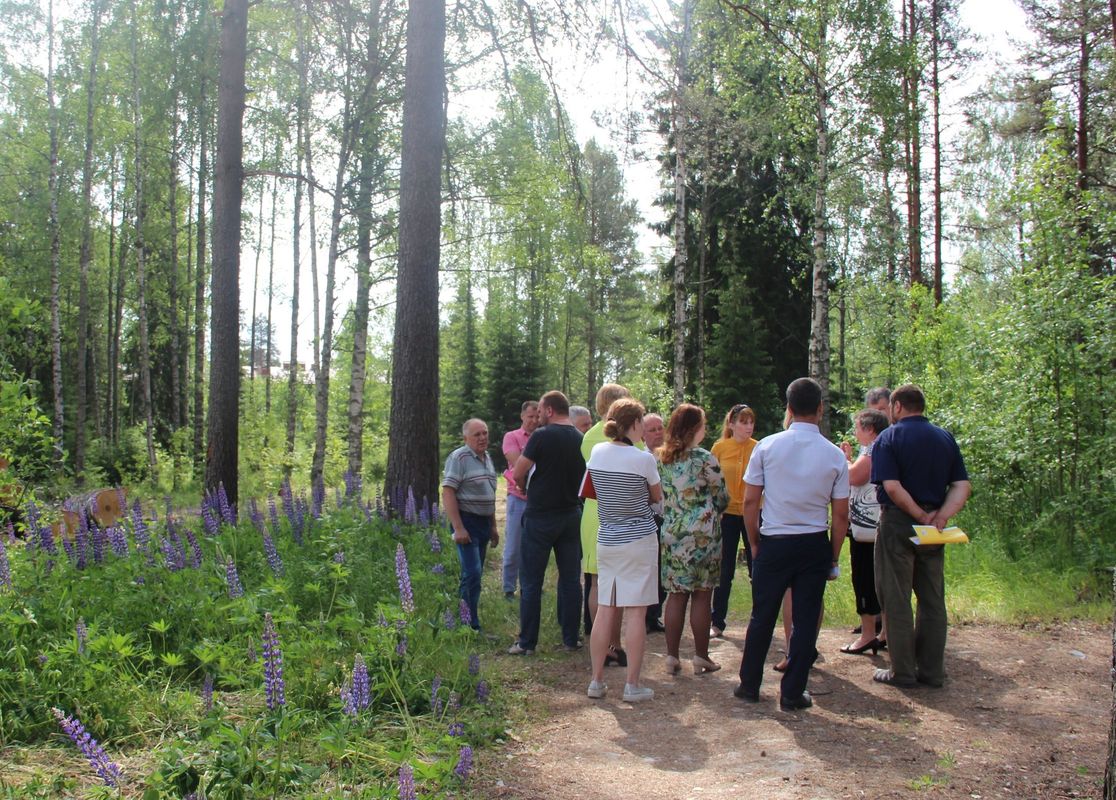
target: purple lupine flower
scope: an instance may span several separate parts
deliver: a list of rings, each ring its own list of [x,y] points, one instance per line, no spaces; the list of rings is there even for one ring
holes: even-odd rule
[[[183,526],[181,527],[190,548],[190,566],[195,569],[199,569],[203,561],[203,553],[196,535],[191,527]]]
[[[406,502],[404,513],[404,521],[411,524],[417,522],[417,515],[416,504],[413,487],[408,487],[407,491]]]
[[[263,636],[263,652],[265,671],[265,685],[266,701],[268,709],[274,711],[285,704],[285,685],[283,677],[283,658],[278,635],[271,614],[266,612]]]
[[[42,526],[39,521],[40,517],[38,508],[33,501],[29,501],[26,510],[27,520],[32,542],[38,540],[39,548],[52,555],[58,554],[54,540],[52,526]]]
[[[476,686],[476,694],[477,700],[481,703],[487,703],[490,695],[490,690],[487,681],[481,679]]]
[[[449,736],[454,737],[460,737],[465,735],[464,724],[461,722],[452,722],[447,731]]]
[[[346,470],[343,477],[343,481],[345,490],[345,497],[353,497],[356,478],[351,470]]]
[[[454,773],[461,779],[464,780],[468,778],[473,768],[473,753],[472,748],[468,745],[463,745],[459,751],[459,758],[457,764],[454,769]]]
[[[332,561],[337,564],[345,564],[345,554],[343,550],[339,550],[332,556]]]
[[[81,570],[85,569],[87,562],[87,552],[89,541],[88,517],[83,513],[78,514],[78,524],[74,541],[75,565],[77,569]]]
[[[437,531],[432,530],[428,536],[431,552],[435,554],[440,554],[442,551],[442,543]]]
[[[13,522],[9,519],[7,526],[8,540],[8,544],[16,544],[16,537]]]
[[[407,764],[400,765],[398,776],[399,796],[399,800],[418,800],[414,783],[413,769]]]
[[[341,686],[339,692],[343,711],[347,716],[356,717],[359,713],[354,702],[351,679],[345,681]]]
[[[447,609],[444,613],[443,620],[445,629],[448,631],[454,630],[456,626],[456,621],[454,613],[450,610]]]
[[[280,500],[285,514],[289,520],[293,515],[294,509],[292,488],[290,483],[289,478],[284,478],[279,491]]]
[[[468,674],[476,676],[475,675],[479,674],[480,668],[480,658],[479,654],[470,654],[468,658]]]
[[[406,655],[408,643],[407,635],[402,634],[396,646],[395,651],[397,655],[402,658]]]
[[[128,542],[122,526],[111,526],[106,532],[111,548],[116,556],[120,558],[126,557],[128,553]]]
[[[271,570],[276,577],[281,577],[284,572],[284,566],[273,539],[265,528],[262,533],[263,546],[268,564]]]
[[[267,501],[268,505],[269,518],[272,534],[277,537],[281,529],[276,502],[274,496],[269,494]]]
[[[262,534],[266,532],[266,528],[262,514],[255,498],[251,498],[249,504],[249,517],[254,527]]]
[[[301,496],[294,500],[292,515],[290,517],[292,537],[297,544],[301,545],[303,541],[303,533],[305,528],[306,506],[305,502]]]
[[[159,537],[160,547],[163,554],[166,567],[169,571],[174,572],[179,571],[185,567],[184,559],[180,559],[180,552],[170,537]],[[168,529],[169,534],[172,529]]]
[[[148,529],[143,517],[140,503],[137,499],[132,506],[133,533],[136,543],[137,549],[148,553],[150,558],[149,544],[150,546],[150,538]]]
[[[74,546],[73,542],[69,539],[63,536],[62,539],[62,545],[63,549],[72,564],[76,561]]]
[[[222,519],[227,524],[233,527],[237,526],[237,520],[236,515],[230,504],[223,482],[219,482],[217,490],[217,498]]]
[[[424,505],[420,510],[418,516],[418,521],[421,526],[425,527],[429,525],[430,517],[428,507]]]
[[[444,574],[445,570],[445,566],[441,563],[437,563],[431,567],[431,573],[439,575]]]
[[[39,653],[36,659],[41,668],[48,663],[48,656],[44,653]]]
[[[384,628],[388,627],[388,621],[382,609],[380,609],[378,617],[378,626]]]
[[[9,560],[6,547],[1,539],[0,542],[0,588],[11,589],[12,585]]]
[[[226,560],[226,574],[227,594],[230,599],[241,598],[244,594],[244,590],[240,580],[234,560],[231,557]]]
[[[325,491],[324,480],[320,479],[313,484],[311,495],[311,517],[315,520],[321,519],[325,498]]]
[[[203,705],[206,713],[212,712],[214,705],[214,679],[212,674],[207,673],[204,678],[202,690]]]
[[[178,531],[179,527],[177,520],[167,517],[167,530],[169,539],[173,549],[173,553],[174,567],[171,571],[178,571],[185,568],[187,561],[185,545]]]
[[[461,697],[459,693],[451,690],[448,703],[448,710],[455,715],[461,709]]]
[[[459,604],[459,616],[461,624],[465,626],[469,626],[473,624],[472,614],[468,605],[464,599],[460,599]]]
[[[361,654],[358,653],[355,657],[353,673],[353,688],[357,703],[359,708],[367,708],[371,703],[371,695],[370,682],[368,670]]]
[[[442,683],[441,677],[436,675],[432,680],[431,691],[431,707],[434,714],[440,716],[443,708],[443,704],[439,694]]]
[[[75,626],[75,631],[77,643],[77,651],[80,655],[85,653],[85,648],[88,637],[88,630],[84,618],[79,617]]]
[[[413,592],[411,582],[406,554],[402,543],[398,543],[396,557],[396,572],[402,607],[405,612],[410,613],[415,609]]]
[[[84,728],[76,718],[67,716],[57,708],[51,708],[52,712],[63,730],[80,750],[105,784],[111,787],[117,787],[123,778],[123,774],[119,766],[111,761],[102,747]]]
[[[93,526],[89,531],[90,539],[92,543],[93,560],[95,564],[99,564],[103,562],[104,558],[104,547],[106,538],[103,530],[98,526]]]
[[[203,502],[201,509],[201,513],[203,522],[204,529],[207,535],[211,537],[216,536],[219,530],[219,524],[208,504]]]
[[[122,514],[127,509],[126,496],[123,487],[117,487],[115,491],[119,508]]]

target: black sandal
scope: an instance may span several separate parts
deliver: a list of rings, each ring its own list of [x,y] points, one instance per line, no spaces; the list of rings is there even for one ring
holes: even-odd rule
[[[604,662],[605,666],[614,666],[627,667],[627,658],[626,653],[623,649],[610,646]]]

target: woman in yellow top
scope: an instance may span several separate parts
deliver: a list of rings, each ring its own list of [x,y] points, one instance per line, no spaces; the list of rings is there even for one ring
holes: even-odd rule
[[[743,477],[756,441],[752,436],[755,424],[755,413],[747,404],[736,404],[725,416],[721,438],[712,447],[712,452],[720,464],[729,496],[729,503],[721,518],[721,536],[722,550],[719,585],[714,589],[712,601],[711,637],[721,637],[725,629],[729,600],[737,562],[737,552],[743,533],[742,503],[744,490]],[[746,545],[744,549],[749,573],[751,573],[751,549]]]

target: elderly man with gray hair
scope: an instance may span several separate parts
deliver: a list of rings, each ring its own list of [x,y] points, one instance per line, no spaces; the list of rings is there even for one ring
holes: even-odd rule
[[[569,416],[570,422],[584,435],[593,425],[591,413],[588,408],[578,405],[571,405]]]
[[[484,558],[489,544],[496,546],[499,541],[495,512],[495,495],[497,476],[493,463],[488,453],[489,435],[487,424],[482,420],[474,418],[466,421],[462,430],[464,444],[452,452],[447,459],[442,482],[442,507],[449,520],[461,565],[459,594],[468,606],[471,617],[470,623],[474,630],[480,630],[478,607]]]

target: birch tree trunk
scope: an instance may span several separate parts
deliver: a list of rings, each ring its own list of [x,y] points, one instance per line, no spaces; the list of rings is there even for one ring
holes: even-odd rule
[[[293,465],[299,390],[298,363],[298,340],[301,254],[301,223],[303,188],[303,182],[300,178],[295,184],[292,236],[291,340],[288,379],[288,402],[284,467],[284,476],[289,479]],[[304,16],[301,3],[295,1],[296,42],[298,66],[298,96],[297,100],[295,156],[296,172],[301,171],[303,163],[304,145],[303,137],[307,124],[307,70],[305,46]]]
[[[828,204],[829,144],[828,113],[827,66],[826,50],[829,23],[827,15],[823,10],[819,16],[818,39],[818,55],[814,80],[816,108],[816,180],[812,239],[813,259],[811,318],[808,352],[808,374],[822,386],[823,413],[818,425],[824,435],[828,435],[830,402],[829,394],[830,362],[829,321]]]
[[[46,84],[49,117],[48,122],[50,143],[48,184],[49,200],[49,220],[51,279],[50,297],[52,370],[54,415],[52,433],[53,448],[52,453],[53,466],[57,474],[61,474],[64,466],[64,423],[61,315],[60,303],[61,283],[60,234],[58,214],[58,124],[54,90],[54,31],[53,0],[48,1],[48,62]]]
[[[675,162],[673,176],[675,203],[675,214],[673,228],[674,251],[673,300],[673,400],[675,407],[684,401],[686,385],[685,342],[685,330],[687,323],[687,270],[688,256],[686,238],[686,179],[687,139],[685,103],[692,11],[693,4],[691,0],[683,0],[683,23],[676,70],[676,88],[673,100],[672,127],[675,149]]]

